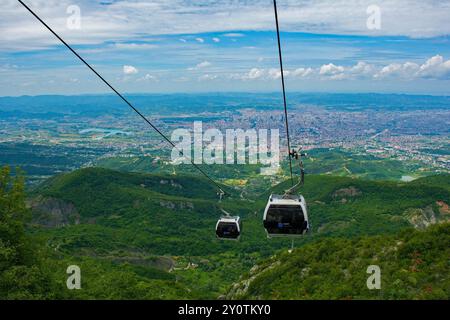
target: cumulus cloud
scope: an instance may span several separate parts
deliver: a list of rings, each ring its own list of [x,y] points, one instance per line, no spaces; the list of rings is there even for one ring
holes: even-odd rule
[[[276,80],[281,78],[281,73],[280,69],[270,68],[267,73],[269,77],[270,78]],[[284,71],[284,74],[289,73],[289,71]]]
[[[417,78],[432,79],[450,79],[450,60],[445,61],[441,55],[437,55],[430,58],[424,63],[421,65],[411,62],[400,63],[396,63],[390,64],[382,68],[379,72],[374,75],[374,78],[380,79],[387,78],[392,78],[413,79]]]
[[[137,81],[158,81],[158,78],[155,76],[147,73],[144,77],[138,79]]]
[[[208,61],[204,61],[199,63],[194,67],[187,68],[191,71],[195,70],[204,69],[209,67],[213,65]]]
[[[138,69],[133,66],[129,65],[125,65],[124,67],[123,65],[123,73],[126,75],[130,75],[137,74],[139,72]]]
[[[374,77],[379,79],[382,78],[394,78],[392,77],[408,79],[415,76],[419,68],[419,64],[408,62],[403,63],[396,63],[390,64],[382,68],[379,72],[374,75]]]
[[[446,79],[450,79],[450,60],[444,61],[444,57],[437,55],[427,60],[425,64],[421,65],[418,74],[421,77],[425,78]]]
[[[351,76],[362,77],[368,76],[372,76],[376,68],[372,65],[365,62],[360,61],[354,66],[349,69],[349,73]]]
[[[201,81],[203,81],[214,80],[218,78],[218,76],[217,75],[205,74],[199,77],[200,82]]]
[[[215,37],[211,39],[214,41],[212,42],[219,43],[221,41],[220,38]]]
[[[263,77],[265,75],[265,71],[264,69],[252,68],[249,72],[242,77],[242,79],[247,80],[245,79],[252,80],[259,79]]]
[[[244,34],[240,33],[227,33],[222,36],[226,37],[235,38],[244,37]]]
[[[267,69],[259,68],[253,68],[248,72],[243,74],[235,75],[237,74],[232,75],[232,79],[249,80],[277,80],[281,78],[281,73],[280,69],[274,68]],[[284,70],[284,76],[287,77],[292,77],[292,76],[296,77],[307,76],[313,70],[309,68],[305,70],[301,76],[300,71],[295,70],[293,71],[288,70]]]
[[[292,73],[293,76],[297,78],[304,78],[309,76],[313,74],[313,72],[314,72],[312,68],[297,68],[299,69],[295,69]]]
[[[320,69],[319,74],[325,76],[334,76],[344,72],[345,68],[341,66],[337,66],[332,63],[330,63],[320,67]]]
[[[376,70],[376,67],[372,65],[365,62],[359,61],[356,65],[350,66],[342,66],[331,63],[321,66],[318,73],[322,78],[327,79],[335,80],[356,79],[371,78]],[[311,69],[310,73],[313,71]]]
[[[394,63],[383,66],[382,64],[378,66],[361,61],[353,65],[347,66],[337,65],[333,63],[328,63],[316,68],[310,67],[303,67],[291,70],[285,70],[284,74],[287,79],[306,79],[335,80],[358,80],[363,79],[368,80],[375,79],[373,80],[388,78],[392,79],[413,80],[418,78],[431,79],[450,80],[450,60],[445,60],[441,55],[437,55],[428,59],[422,64],[412,62]],[[278,80],[281,76],[280,70],[276,68],[265,69],[261,68],[252,68],[249,72],[242,74],[233,74],[230,78],[245,80]]]
[[[207,61],[204,61],[202,62],[198,64],[197,64],[196,68],[204,68],[208,67],[212,65],[211,63]]]
[[[125,50],[142,50],[153,49],[158,47],[159,46],[154,44],[136,43],[116,43],[114,46],[115,48]]]

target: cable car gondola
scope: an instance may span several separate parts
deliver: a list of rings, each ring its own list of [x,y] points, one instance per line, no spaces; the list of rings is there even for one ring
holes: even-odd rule
[[[265,209],[263,220],[263,225],[266,230],[268,237],[281,237],[286,236],[293,237],[305,235],[309,229],[309,225],[306,202],[302,195],[286,195],[282,196],[278,195],[271,195]]]
[[[240,217],[223,216],[219,219],[216,225],[216,234],[217,238],[224,240],[239,240],[242,230],[242,223]]]
[[[284,195],[277,195],[273,194],[270,196],[264,212],[263,220],[263,224],[269,238],[286,236],[291,237],[298,237],[307,233],[310,228],[306,201],[302,195],[297,195],[297,189],[304,185],[305,174],[303,164],[301,158],[306,156],[306,154],[299,151],[293,150],[289,155],[291,159],[299,160],[300,170],[300,178],[297,184],[293,185],[290,189],[285,191]]]

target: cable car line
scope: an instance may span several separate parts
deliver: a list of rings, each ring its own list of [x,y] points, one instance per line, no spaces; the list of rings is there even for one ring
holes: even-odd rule
[[[305,175],[304,166],[303,162],[302,157],[306,157],[306,153],[302,153],[301,150],[297,151],[293,150],[291,154],[294,159],[299,160],[300,174],[300,178],[298,182],[290,188],[285,191],[285,196],[287,197],[295,193],[299,187],[303,186],[305,181]]]
[[[286,95],[284,75],[281,42],[280,31],[278,17],[277,2],[275,0],[273,1],[274,7],[275,19],[276,25],[278,48],[279,60],[281,73],[281,77],[283,97],[284,106],[285,120],[286,131],[288,148],[289,158],[290,175],[292,187],[294,183],[292,167],[292,158],[291,151],[290,136],[288,119],[288,115]]]
[[[285,191],[284,195],[278,195],[274,194],[270,195],[268,202],[264,211],[263,220],[263,225],[269,238],[276,237],[300,237],[304,235],[310,230],[310,226],[306,201],[302,195],[295,194],[298,188],[304,184],[304,171],[302,157],[306,155],[299,150],[291,150],[288,116],[284,75],[280,35],[276,0],[273,0],[277,33],[282,86],[285,118],[286,130],[288,147],[291,183],[291,188]],[[298,183],[294,184],[292,165],[294,159],[300,161],[300,179]],[[292,238],[291,247],[293,251],[294,242]]]
[[[83,58],[65,41],[49,26],[29,7],[21,0],[17,0],[24,7],[44,26],[65,46],[85,65],[105,84],[119,97],[136,113],[149,125],[168,143],[179,152],[180,155],[187,158],[181,150],[162,132],[145,116],[135,107],[120,93],[103,77]],[[188,159],[195,168],[211,182],[217,187],[221,196],[225,195],[226,193],[218,183],[213,179],[203,170],[189,157]]]

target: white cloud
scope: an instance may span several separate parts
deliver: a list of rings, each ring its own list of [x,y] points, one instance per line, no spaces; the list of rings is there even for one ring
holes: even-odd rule
[[[195,67],[200,68],[204,68],[208,67],[212,65],[211,63],[207,61],[204,61],[202,62],[196,65],[198,66]]]
[[[306,79],[329,80],[364,80],[391,78],[389,79],[413,80],[418,78],[429,79],[433,79],[450,80],[450,60],[445,61],[442,56],[438,55],[430,58],[421,65],[413,62],[395,63],[383,66],[377,66],[362,61],[358,62],[354,65],[344,66],[328,63],[316,68],[310,67],[303,67],[291,70],[285,70],[284,74],[287,79]],[[281,71],[277,68],[264,69],[260,68],[252,68],[248,73],[234,74],[228,77],[231,79],[250,80],[279,80],[281,76]]]
[[[202,38],[196,38],[195,40],[200,43],[204,43],[204,39]]]
[[[245,0],[241,1],[213,0],[190,1],[172,0],[154,0],[150,2],[139,0],[116,0],[105,6],[100,1],[84,0],[75,1],[82,9],[82,30],[68,30],[66,26],[68,17],[65,13],[68,6],[73,4],[73,0],[27,0],[30,7],[71,44],[82,44],[103,43],[112,39],[116,41],[125,41],[129,39],[137,39],[147,35],[180,34],[195,34],[211,32],[229,32],[226,36],[234,38],[244,35],[232,31],[237,30],[254,31],[273,30],[274,26],[272,5],[270,1]],[[323,0],[319,1],[298,0],[280,2],[280,18],[283,22],[283,31],[329,34],[346,34],[423,37],[445,36],[450,34],[450,1],[438,0],[377,0],[377,4],[382,10],[382,28],[376,31],[368,30],[366,26],[367,14],[366,10],[369,5],[373,4],[373,0],[350,1],[346,0]],[[43,48],[57,44],[57,40],[16,1],[9,0],[2,2],[0,13],[0,28],[2,32],[2,40],[0,44],[0,50],[29,50]]]
[[[297,68],[299,69],[295,69],[292,73],[293,77],[298,78],[305,78],[313,74],[313,72],[314,72],[312,68]]]
[[[215,37],[211,39],[214,41],[212,42],[219,43],[221,41],[220,38]]]
[[[144,50],[158,48],[158,45],[153,44],[135,43],[117,43],[113,46],[118,49],[129,50]]]
[[[424,78],[445,79],[450,79],[450,60],[444,61],[444,57],[437,55],[427,60],[425,64],[421,65],[417,75]]]
[[[367,63],[362,61],[358,61],[356,65],[350,66],[346,66],[336,65],[332,63],[327,64],[323,65],[319,68],[317,73],[322,79],[327,80],[347,80],[366,79],[370,79],[374,77],[378,70],[376,66]],[[309,68],[310,70],[307,69],[303,72],[308,76],[314,73],[314,69]]]
[[[276,68],[272,68],[268,70],[267,74],[269,79],[271,79],[276,80],[281,78],[281,70]],[[291,75],[291,71],[285,69],[283,73],[285,77],[289,77]]]
[[[4,65],[0,65],[0,72],[4,72],[11,71],[18,69],[18,66],[17,65],[5,64]]]
[[[349,73],[354,76],[359,77],[369,76],[373,75],[375,68],[374,66],[365,62],[361,62],[361,61],[354,66],[349,69]]]
[[[240,74],[233,74],[231,78],[233,79],[248,80],[279,80],[281,77],[281,72],[279,68],[271,68],[267,69],[257,68],[252,68],[248,73]],[[284,75],[286,79],[305,79],[309,78],[316,77],[320,74],[321,69],[326,69],[330,67],[326,66],[324,67],[315,69],[310,67],[306,68],[301,67],[293,70],[284,70]],[[343,67],[333,65],[333,68],[336,68],[338,70],[344,70]],[[336,76],[338,73],[334,73],[330,75]]]
[[[219,76],[215,75],[206,74],[199,77],[200,82],[201,81],[203,81],[214,80],[218,78],[218,77]]]
[[[175,82],[179,82],[181,83],[190,81],[190,78],[182,76],[182,77],[175,78],[174,80]]]
[[[245,73],[237,73],[229,74],[228,77],[231,80],[257,80],[262,79],[267,76],[267,72],[265,69],[257,68],[252,68],[252,69]]]
[[[129,65],[125,65],[124,67],[123,65],[123,73],[126,75],[130,75],[137,74],[139,72],[138,69],[133,66]]]
[[[445,61],[441,55],[437,55],[428,59],[424,64],[420,65],[416,63],[410,62],[400,63],[396,63],[390,64],[382,68],[379,72],[375,74],[374,78],[378,79],[389,78],[399,78],[408,80],[417,78],[432,79],[450,79],[450,60]]]
[[[158,81],[158,78],[155,76],[147,73],[144,77],[138,79],[137,81]]]
[[[281,78],[281,73],[280,69],[270,68],[272,69],[269,69],[267,73],[270,78],[275,80]],[[286,74],[287,71],[283,72]]]
[[[319,74],[325,76],[334,76],[343,72],[344,72],[345,68],[341,66],[337,66],[332,63],[328,63],[330,64],[323,65],[320,69]]]
[[[387,78],[401,78],[406,79],[415,77],[416,74],[419,69],[420,68],[418,64],[409,62],[403,63],[393,63],[386,66],[382,68],[379,72],[374,75],[374,78],[378,79]]]
[[[350,66],[337,66],[333,64],[330,64],[322,66],[319,73],[321,76],[332,80],[369,79],[373,77],[376,71],[376,67],[372,65],[365,62],[359,61],[356,65]]]
[[[265,73],[265,70],[263,69],[253,68],[247,73],[249,74],[244,75],[243,79],[247,79],[252,80],[259,79],[263,77]]]
[[[275,68],[266,69],[258,68],[252,68],[248,73],[240,74],[235,74],[230,77],[234,79],[247,80],[276,80],[281,78],[281,72],[279,69]],[[288,70],[284,70],[284,73],[285,77],[289,77],[292,73],[292,72]]]
[[[235,38],[244,37],[244,34],[240,33],[227,33],[222,36],[226,37]]]
[[[194,71],[192,70],[197,70],[207,68],[213,65],[208,61],[204,61],[200,63],[199,63],[194,67],[187,68],[189,69],[187,70]]]

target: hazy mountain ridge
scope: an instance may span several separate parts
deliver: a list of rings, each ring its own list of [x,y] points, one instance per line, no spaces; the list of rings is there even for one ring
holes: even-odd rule
[[[225,110],[234,111],[246,108],[256,108],[262,110],[269,110],[278,108],[282,98],[278,92],[270,93],[259,93],[231,92],[229,93],[180,94],[127,94],[126,97],[141,110],[148,112],[157,110],[159,114],[172,115],[194,110],[198,112],[224,112],[223,102],[228,101]],[[130,112],[120,99],[110,94],[98,95],[75,95],[71,96],[57,95],[28,96],[14,97],[0,97],[0,117],[61,117],[65,115],[98,115],[106,113],[111,113],[119,115]],[[289,92],[289,99],[296,102],[294,107],[300,105],[315,105],[332,109],[351,110],[355,111],[364,109],[385,110],[404,110],[449,109],[450,97],[446,96],[362,93],[358,94],[342,93],[309,93]]]

